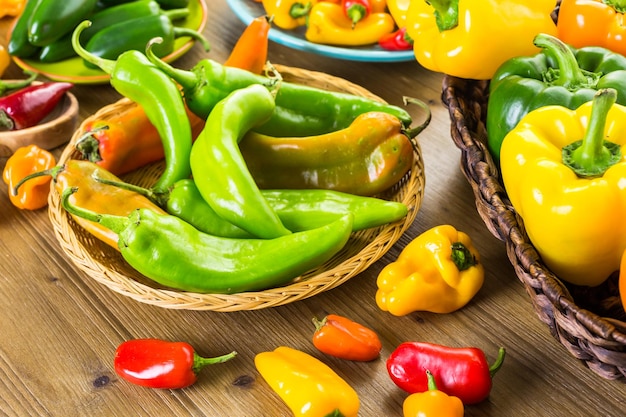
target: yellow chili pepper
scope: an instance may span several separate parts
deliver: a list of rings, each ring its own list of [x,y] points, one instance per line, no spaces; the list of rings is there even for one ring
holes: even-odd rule
[[[271,17],[274,25],[282,29],[291,30],[306,25],[307,19],[312,7],[319,1],[317,0],[262,0],[262,4],[267,15]]]
[[[578,285],[595,286],[600,284],[619,268],[622,254],[626,248],[626,223],[622,220],[626,209],[626,107],[615,103],[616,91],[612,89],[599,90],[592,102],[586,102],[575,110],[560,106],[545,106],[528,113],[504,139],[501,154],[501,167],[503,182],[510,200],[517,213],[522,217],[527,234],[546,266],[562,280]]]
[[[7,16],[13,17],[19,15],[22,11],[27,0],[2,0],[0,3],[0,18]]]
[[[399,28],[406,27],[407,14],[411,0],[387,0],[387,7],[394,20]]]
[[[449,225],[441,225],[428,230],[417,237],[405,247],[396,260],[383,268],[377,278],[376,302],[379,308],[397,316],[405,315],[415,311],[428,311],[438,313],[449,313],[459,309],[468,303],[482,286],[484,279],[484,268],[469,236]]]
[[[3,181],[8,185],[9,191],[9,198],[12,204],[18,208],[29,210],[36,210],[46,206],[50,189],[51,177],[42,177],[34,178],[25,182],[14,194],[14,187],[27,176],[39,171],[49,169],[56,165],[56,159],[50,152],[41,148],[36,145],[28,145],[17,149],[13,155],[7,161],[3,173]]]
[[[354,389],[334,371],[330,367],[311,355],[290,347],[280,346],[273,351],[258,353],[255,358],[255,365],[260,374],[291,410],[295,417],[321,417],[330,416],[357,417],[360,404],[358,396]]]
[[[389,13],[371,13],[366,17],[359,21],[353,26],[353,22],[345,16],[341,5],[329,2],[322,1],[313,6],[309,16],[308,25],[305,36],[308,41],[315,43],[331,45],[354,46],[359,46],[373,44],[377,43],[382,36],[393,32],[395,28],[395,23],[392,17]]]
[[[464,417],[464,407],[463,403],[458,397],[452,396],[438,390],[433,376],[431,372],[426,370],[428,381],[428,391],[412,394],[406,398],[403,404],[403,417]]]
[[[468,79],[490,79],[501,64],[512,57],[538,54],[539,50],[532,42],[537,33],[545,33],[556,36],[556,26],[550,15],[555,7],[555,0],[537,0],[530,2],[526,0],[511,1],[475,0],[416,0],[410,2],[407,14],[407,31],[414,42],[414,51],[417,61],[426,69]]]

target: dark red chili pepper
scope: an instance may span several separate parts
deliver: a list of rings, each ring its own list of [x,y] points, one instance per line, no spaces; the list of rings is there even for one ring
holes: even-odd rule
[[[198,374],[202,368],[208,365],[224,362],[236,356],[236,352],[212,358],[204,358],[198,355],[190,344],[183,342],[171,342],[158,339],[150,338],[146,339],[136,339],[123,342],[117,348],[114,360],[114,367],[117,374],[122,378],[132,383],[150,388],[177,389],[189,386],[196,382]]]
[[[475,347],[457,348],[422,342],[404,342],[397,347],[388,358],[386,364],[388,372],[393,382],[400,388],[409,393],[424,392],[428,390],[427,369],[433,374],[438,389],[449,395],[459,397],[464,404],[473,404],[481,402],[487,398],[492,387],[492,378],[502,365],[505,355],[505,348],[500,348],[497,359],[493,365],[489,366],[483,351]]]
[[[18,130],[34,126],[43,120],[47,115],[51,113],[63,96],[74,84],[63,82],[49,82],[29,86],[18,90],[10,94],[0,98],[0,131],[7,130]]]
[[[406,31],[406,27],[403,27],[392,33],[382,36],[379,40],[379,44],[383,49],[395,51],[404,50],[410,50],[413,46],[413,41]]]
[[[353,27],[360,21],[366,18],[370,14],[371,10],[371,6],[369,0],[342,0],[341,3],[342,8],[345,15],[352,23]]]

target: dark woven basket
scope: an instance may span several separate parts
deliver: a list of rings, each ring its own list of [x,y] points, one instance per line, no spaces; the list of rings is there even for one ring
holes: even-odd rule
[[[505,244],[508,256],[520,280],[524,285],[539,319],[548,325],[551,333],[570,353],[603,378],[625,380],[626,376],[626,315],[619,299],[616,273],[599,287],[580,287],[564,283],[545,266],[526,234],[522,220],[514,210],[499,178],[499,172],[486,147],[487,139],[485,123],[489,86],[489,82],[463,79],[446,75],[443,80],[442,101],[448,108],[451,120],[451,136],[457,147],[462,151],[461,168],[473,189],[478,212],[491,233]]]

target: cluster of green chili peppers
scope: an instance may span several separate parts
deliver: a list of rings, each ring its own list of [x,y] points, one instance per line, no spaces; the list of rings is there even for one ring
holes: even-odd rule
[[[281,82],[234,68],[228,68],[209,60],[201,61],[193,71],[185,72],[170,67],[151,52],[158,39],[148,43],[145,53],[135,50],[126,51],[115,60],[104,59],[84,50],[79,41],[80,34],[90,23],[82,22],[73,33],[73,47],[80,57],[110,74],[110,83],[119,93],[142,106],[147,116],[160,133],[165,153],[165,168],[156,182],[148,188],[121,182],[108,183],[146,195],[168,214],[144,208],[135,210],[127,217],[92,211],[73,203],[69,196],[81,190],[69,187],[62,194],[62,205],[71,214],[99,224],[117,233],[119,249],[124,259],[140,273],[162,285],[180,290],[207,293],[230,293],[259,290],[283,285],[332,258],[345,246],[352,232],[401,220],[409,210],[404,203],[325,189],[260,190],[246,164],[238,144],[249,131],[258,130],[273,134],[297,131],[298,135],[316,135],[347,128],[357,116],[369,111],[392,113],[407,129],[412,119],[404,109],[366,98]],[[204,129],[193,142],[185,105],[206,120]]]

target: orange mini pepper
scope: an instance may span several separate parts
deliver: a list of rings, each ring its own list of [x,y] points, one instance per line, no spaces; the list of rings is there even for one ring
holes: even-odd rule
[[[35,145],[29,145],[17,149],[15,153],[7,160],[3,173],[3,179],[9,188],[9,197],[12,204],[20,209],[35,210],[46,206],[50,188],[51,178],[47,177],[34,178],[24,183],[17,191],[13,188],[22,180],[29,175],[39,171],[48,169],[56,165],[55,157],[49,152]]]
[[[457,397],[449,395],[437,389],[434,377],[430,371],[426,370],[428,381],[428,391],[412,394],[406,398],[403,404],[403,417],[464,417],[464,406],[462,401]]]
[[[315,347],[322,352],[329,355],[343,359],[357,361],[370,361],[376,359],[379,355],[382,348],[381,342],[377,334],[372,330],[360,324],[342,316],[331,314],[320,320],[314,317],[313,322],[316,328],[312,340]]]
[[[272,17],[265,15],[253,19],[243,32],[234,46],[228,58],[223,65],[247,70],[256,74],[261,74],[266,64],[268,53],[268,35],[271,27]]]
[[[559,38],[566,43],[576,48],[591,46],[600,46],[621,54],[626,54],[626,27],[624,17],[626,10],[626,1],[620,0],[607,1],[597,0],[562,0],[560,5],[557,26],[557,33]]]

